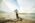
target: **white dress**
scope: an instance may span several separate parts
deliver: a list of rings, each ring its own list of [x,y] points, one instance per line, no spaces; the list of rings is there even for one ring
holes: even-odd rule
[[[11,20],[16,19],[16,15],[14,11],[16,9],[16,5],[8,1],[3,1],[1,4],[1,6],[0,10],[2,10],[6,13],[3,13],[3,17],[5,17],[5,19],[13,19]]]

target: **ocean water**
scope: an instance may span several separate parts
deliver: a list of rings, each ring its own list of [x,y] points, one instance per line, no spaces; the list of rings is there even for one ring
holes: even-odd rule
[[[35,20],[35,13],[19,13],[19,17],[23,19],[34,20]]]

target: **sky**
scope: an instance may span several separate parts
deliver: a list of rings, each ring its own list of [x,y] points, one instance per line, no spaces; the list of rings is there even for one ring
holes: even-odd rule
[[[9,9],[6,11],[10,11],[8,10],[13,11],[14,9],[18,9],[19,13],[25,13],[30,12],[28,13],[32,12],[33,7],[35,2],[35,0],[7,0],[3,2],[4,4],[4,8],[6,5],[6,10],[7,8]],[[3,9],[3,8],[2,7],[2,9]]]
[[[19,5],[19,10],[20,8],[19,13],[32,13],[33,9],[32,11],[34,4],[35,6],[34,2],[35,4],[35,0],[17,0],[17,1]]]
[[[4,3],[4,8],[6,5],[6,10],[8,6],[8,10],[6,11],[12,10],[13,12],[14,9],[18,9],[19,13],[25,13],[29,12],[29,13],[33,11],[33,7],[35,4],[35,0],[4,0],[3,5]],[[2,4],[1,3],[1,5],[2,5]],[[2,7],[2,9],[3,9],[3,8]]]

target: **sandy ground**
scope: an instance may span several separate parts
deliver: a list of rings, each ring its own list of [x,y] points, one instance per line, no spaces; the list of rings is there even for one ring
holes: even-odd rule
[[[29,20],[23,19],[25,20],[19,21],[20,20],[16,21],[11,22],[13,21],[10,21],[4,22],[7,23],[35,23],[35,21]]]

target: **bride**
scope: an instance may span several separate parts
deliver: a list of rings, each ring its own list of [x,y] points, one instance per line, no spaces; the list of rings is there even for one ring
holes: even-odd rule
[[[16,15],[14,11],[16,8],[15,2],[12,0],[0,0],[1,1],[0,6],[1,4],[0,9],[1,10],[5,12],[3,15],[4,18],[5,16],[5,19],[13,19],[11,20],[16,19]],[[11,3],[11,1],[12,1],[12,2]]]

